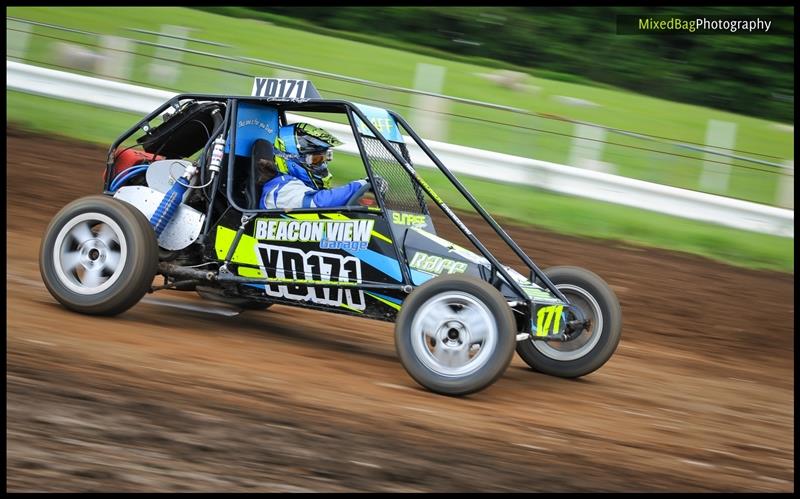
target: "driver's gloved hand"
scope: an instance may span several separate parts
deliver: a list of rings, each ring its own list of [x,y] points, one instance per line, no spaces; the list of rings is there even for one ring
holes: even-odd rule
[[[389,186],[387,181],[382,177],[378,175],[373,175],[376,185],[373,185],[373,190],[383,195],[387,192]],[[367,177],[363,180],[369,182],[369,178]]]

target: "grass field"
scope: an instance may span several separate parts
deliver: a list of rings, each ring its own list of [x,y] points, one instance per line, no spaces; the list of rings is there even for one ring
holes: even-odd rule
[[[187,48],[229,56],[240,55],[404,87],[412,87],[418,62],[445,67],[443,94],[545,113],[689,142],[704,143],[709,119],[736,123],[737,137],[734,147],[741,154],[780,163],[793,157],[793,134],[768,121],[705,108],[661,100],[614,89],[529,77],[526,83],[538,89],[530,93],[501,88],[477,75],[491,72],[490,68],[321,35],[255,20],[229,18],[188,8],[164,7],[131,8],[57,7],[8,7],[7,16],[155,42],[156,36],[130,31],[130,28],[159,32],[165,23],[191,28],[189,37],[229,44],[230,48],[213,47],[190,41]],[[437,131],[443,141],[560,163],[569,163],[575,124],[449,101],[425,104],[440,107],[442,122]],[[699,181],[702,165],[702,154],[621,135],[608,134],[601,159],[622,175],[702,191]],[[196,92],[249,93],[252,76],[299,75],[250,64],[226,62],[196,54],[183,54],[178,80],[172,85],[151,76],[149,69],[157,48],[143,44],[134,44],[130,79],[144,85]],[[377,104],[400,112],[419,128],[422,118],[411,108],[416,103],[409,94],[325,78],[311,77],[324,96]],[[749,168],[732,166],[730,186],[720,194],[774,205],[780,181],[785,178],[773,167],[741,163]],[[24,58],[36,64],[56,66],[65,63],[54,52],[57,37],[74,42],[97,44],[98,38],[36,26],[30,39]],[[591,101],[597,106],[571,106],[559,100],[561,96]],[[217,69],[243,73],[249,76],[221,72]],[[665,150],[675,154],[661,154],[651,149]]]
[[[538,190],[463,176],[459,178],[493,216],[569,234],[616,240],[694,253],[741,266],[793,272],[794,260],[794,240],[737,230],[610,204],[548,193]],[[35,131],[62,135],[107,146],[140,117],[134,114],[110,111],[81,104],[7,91],[7,121]],[[458,195],[443,176],[429,169],[421,169],[420,173],[446,202],[455,208],[468,209],[466,201]],[[356,157],[339,154],[333,165],[336,180],[341,182],[364,176],[363,166]],[[98,171],[104,166],[97,164]]]

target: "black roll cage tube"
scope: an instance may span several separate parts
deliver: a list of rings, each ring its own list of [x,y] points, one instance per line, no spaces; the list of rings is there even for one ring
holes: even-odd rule
[[[343,108],[347,116],[370,182],[374,185],[374,178],[371,165],[364,149],[361,135],[353,118],[357,117],[405,170],[413,180],[433,201],[492,265],[493,272],[498,272],[521,299],[530,306],[532,302],[520,285],[494,256],[461,221],[457,216],[419,176],[413,166],[399,154],[356,105],[347,101],[318,99],[301,101],[296,100],[246,96],[233,97],[210,94],[178,94],[147,115],[121,135],[111,146],[108,151],[104,189],[109,194],[116,148],[141,128],[149,134],[149,122],[175,103],[185,100],[198,100],[226,102],[226,110],[223,129],[227,129],[230,146],[228,157],[226,195],[231,207],[243,213],[285,213],[280,209],[259,210],[246,209],[237,205],[232,195],[233,169],[235,158],[236,120],[239,100],[290,105],[293,110],[305,107],[326,106]],[[571,304],[563,294],[488,213],[438,158],[401,116],[390,110],[386,111],[406,132],[478,213],[523,262],[536,277],[540,279],[552,293],[566,304]],[[201,237],[206,238],[210,227],[209,219],[214,206],[211,202],[209,207]],[[406,265],[400,265],[404,285],[413,285]],[[382,196],[376,195],[382,217],[386,218],[386,210]],[[365,207],[336,208],[343,211],[371,212]],[[296,213],[319,212],[319,208],[299,208],[291,211]],[[392,244],[399,262],[404,261],[396,244]],[[285,120],[285,108],[280,108],[281,119]],[[212,194],[212,202],[217,186],[217,176]],[[209,151],[203,150],[201,160]],[[213,141],[206,142],[206,150]]]
[[[561,300],[568,304],[570,303],[566,298],[549,279],[505,231],[477,201],[452,173],[446,167],[414,131],[403,118],[391,110],[386,111],[393,117],[414,140],[417,144],[464,197],[469,201],[472,206],[525,264],[547,287],[551,291]],[[408,165],[403,164],[415,180],[419,183],[415,173]],[[480,242],[476,239],[472,242],[477,246]],[[461,228],[460,223],[456,223],[463,231],[466,227]],[[494,265],[499,264],[490,259]],[[503,273],[504,278],[510,279]]]

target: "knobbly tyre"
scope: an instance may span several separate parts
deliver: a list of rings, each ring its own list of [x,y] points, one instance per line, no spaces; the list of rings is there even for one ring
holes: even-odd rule
[[[68,309],[84,314],[113,315],[125,312],[149,292],[166,289],[194,292],[206,299],[229,303],[244,309],[266,309],[275,303],[394,322],[396,351],[407,373],[422,386],[440,394],[463,395],[487,388],[506,371],[515,350],[533,370],[560,377],[579,377],[597,370],[612,356],[621,336],[622,314],[616,295],[598,275],[579,267],[562,266],[541,270],[501,228],[398,114],[385,109],[321,97],[310,81],[256,78],[251,96],[182,94],[175,96],[123,133],[109,148],[102,194],[77,199],[63,208],[50,222],[41,244],[40,271],[48,291]],[[278,127],[289,123],[286,113],[330,113],[346,116],[352,141],[344,147],[356,147],[370,183],[336,209],[259,210],[256,161],[276,154],[272,147]],[[418,146],[530,271],[527,277],[500,262],[415,171],[403,134]],[[477,254],[437,236],[429,209],[439,208],[477,250]]]

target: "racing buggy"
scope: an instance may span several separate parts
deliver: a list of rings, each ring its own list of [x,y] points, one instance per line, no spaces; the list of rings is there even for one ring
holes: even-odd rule
[[[566,265],[541,270],[480,205],[401,116],[390,110],[341,100],[323,99],[310,81],[256,77],[251,96],[181,94],[174,96],[122,134],[110,147],[104,173],[104,192],[69,202],[51,221],[41,242],[40,273],[49,292],[66,308],[83,314],[116,315],[135,305],[147,293],[167,289],[197,293],[203,298],[259,311],[280,304],[393,322],[396,351],[405,370],[420,385],[440,394],[463,395],[487,388],[505,372],[515,351],[533,370],[560,377],[577,378],[599,369],[612,355],[621,337],[621,307],[612,289],[592,271]],[[323,124],[348,137],[342,147],[361,159],[368,182],[340,208],[261,209],[257,162],[280,153],[273,145],[279,127],[298,121],[298,114],[336,118]],[[409,148],[425,155],[519,259],[523,273],[501,263],[416,171]],[[449,219],[476,251],[440,238],[433,225]]]

